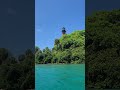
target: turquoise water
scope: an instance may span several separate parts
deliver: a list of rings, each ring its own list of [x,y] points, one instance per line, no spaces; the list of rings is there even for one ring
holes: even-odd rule
[[[35,68],[35,90],[85,90],[85,65],[83,64],[73,64],[65,65],[67,64],[63,65],[64,64],[60,65],[48,64],[47,65],[43,64],[43,66],[41,63],[40,65],[36,65]]]

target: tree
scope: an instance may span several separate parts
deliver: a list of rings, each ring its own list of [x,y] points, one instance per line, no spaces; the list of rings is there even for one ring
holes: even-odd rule
[[[41,51],[37,46],[35,57],[36,55],[36,63],[40,64],[55,63],[84,63],[85,57],[85,32],[84,30],[79,30],[77,31],[76,31],[70,34],[66,34],[64,35],[59,39],[55,39],[54,46],[52,50],[47,47]]]
[[[87,87],[90,88],[94,88],[96,89],[101,88],[105,89],[110,88],[120,88],[120,71],[119,73],[120,67],[119,69],[120,65],[119,61],[120,59],[119,53],[120,51],[120,31],[120,24],[119,20],[120,20],[118,17],[120,17],[120,10],[115,10],[111,11],[103,11],[95,13],[87,18],[86,23],[87,23],[86,30],[86,64],[88,69],[87,70],[87,78],[90,78],[88,79],[87,80]]]

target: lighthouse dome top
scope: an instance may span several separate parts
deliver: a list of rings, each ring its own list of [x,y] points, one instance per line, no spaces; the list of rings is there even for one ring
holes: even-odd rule
[[[65,27],[63,27],[62,30],[65,30]]]

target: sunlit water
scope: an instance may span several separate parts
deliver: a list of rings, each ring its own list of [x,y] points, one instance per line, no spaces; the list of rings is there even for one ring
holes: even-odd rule
[[[85,65],[83,64],[68,64],[70,65],[62,64],[61,65],[49,64],[45,65],[45,64],[42,65],[41,63],[40,65],[36,65],[35,68],[35,90],[85,90]]]

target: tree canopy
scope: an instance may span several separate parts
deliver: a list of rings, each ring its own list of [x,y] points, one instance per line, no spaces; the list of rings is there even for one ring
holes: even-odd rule
[[[65,64],[72,63],[84,63],[85,59],[85,31],[83,30],[77,30],[70,34],[65,34],[59,39],[55,39],[54,48],[53,46],[52,50],[47,47],[45,49],[41,50],[40,51],[40,47],[38,50],[38,47],[36,47],[37,51],[35,54],[36,62],[38,64],[56,63],[67,63]]]
[[[35,84],[34,79],[35,81],[34,68],[34,54],[31,50],[27,50],[23,55],[18,56],[18,58],[13,57],[11,53],[6,49],[4,48],[0,48],[0,89],[11,90],[15,90],[19,89],[20,90],[33,89],[35,88],[34,86]]]
[[[87,70],[86,68],[87,83],[87,87],[90,88],[111,88],[109,89],[116,88],[120,88],[120,10],[114,10],[112,11],[103,11],[97,12],[90,16],[86,18],[86,45],[85,43],[86,51],[86,62]]]

